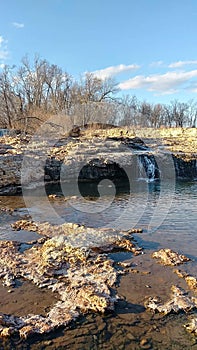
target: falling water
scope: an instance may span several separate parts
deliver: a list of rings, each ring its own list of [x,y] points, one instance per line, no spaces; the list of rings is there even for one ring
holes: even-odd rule
[[[150,148],[144,144],[142,140],[137,140],[137,142],[133,141],[124,140],[122,143],[124,144],[133,151],[134,151],[137,156],[138,162],[139,173],[139,177],[143,178],[145,174],[146,175],[148,182],[151,182],[155,180],[160,178],[160,172],[156,161],[154,155],[149,153],[150,152]]]
[[[159,179],[159,170],[154,156],[152,155],[141,154],[137,156],[139,161],[138,164],[140,172],[140,177],[142,177],[142,171],[144,170],[146,175],[149,182]]]

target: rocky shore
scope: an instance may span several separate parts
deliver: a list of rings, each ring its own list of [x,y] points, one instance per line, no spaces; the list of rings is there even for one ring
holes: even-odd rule
[[[20,315],[0,312],[0,339],[21,339],[25,341],[36,334],[44,336],[62,327],[68,330],[72,325],[71,321],[75,321],[81,316],[92,312],[103,314],[114,312],[115,304],[123,304],[124,279],[133,276],[133,288],[138,287],[139,281],[141,290],[139,294],[129,292],[129,297],[134,302],[143,294],[141,311],[153,319],[150,313],[161,314],[161,320],[169,314],[186,314],[184,326],[187,331],[197,336],[197,323],[196,318],[197,300],[196,296],[197,288],[197,279],[193,276],[189,275],[182,269],[168,270],[168,266],[172,269],[176,266],[190,262],[189,258],[170,249],[162,249],[152,254],[152,260],[157,260],[163,269],[149,271],[143,249],[137,246],[132,234],[141,233],[142,229],[133,229],[129,231],[120,231],[90,228],[70,223],[59,225],[29,221],[24,218],[11,224],[16,233],[16,240],[0,242],[0,280],[9,295],[15,292],[20,281],[21,285],[27,281],[41,290],[49,290],[55,295],[55,299],[46,312],[37,314],[25,313],[25,309],[20,310]],[[37,232],[41,238],[25,244],[16,242],[21,230]],[[130,251],[134,257],[127,261],[114,261],[108,255],[115,251]],[[163,291],[164,285],[157,282],[156,276],[161,274],[165,282],[165,288],[168,289],[169,300],[162,302]],[[143,348],[151,348],[151,342],[146,338],[142,338],[139,345]],[[118,289],[118,281],[122,275],[122,287]],[[158,290],[161,289],[160,297],[154,294],[154,290]],[[131,340],[136,344],[137,338],[133,337]],[[156,317],[155,322],[159,322],[160,318]],[[147,291],[142,290],[144,285]],[[144,260],[145,264],[140,264]],[[151,285],[147,284],[146,279]]]
[[[22,317],[0,313],[0,337],[7,337],[12,335],[18,333],[20,337],[25,338],[35,333],[41,334],[49,332],[60,326],[67,326],[71,321],[76,319],[82,313],[86,313],[89,311],[99,312],[103,313],[107,310],[114,310],[114,304],[117,300],[117,296],[112,292],[112,288],[117,280],[117,276],[123,272],[114,268],[112,260],[107,257],[106,253],[116,249],[124,249],[133,252],[133,254],[140,254],[141,250],[132,241],[132,232],[117,232],[113,230],[97,230],[69,223],[57,226],[53,226],[48,223],[37,223],[25,220],[21,220],[11,225],[16,230],[23,230],[36,231],[43,236],[42,238],[32,244],[23,251],[20,250],[21,246],[17,241],[0,241],[0,276],[4,286],[8,287],[10,292],[16,285],[18,279],[28,280],[40,288],[49,288],[59,296],[59,300],[55,304],[45,316],[39,315],[25,315]]]

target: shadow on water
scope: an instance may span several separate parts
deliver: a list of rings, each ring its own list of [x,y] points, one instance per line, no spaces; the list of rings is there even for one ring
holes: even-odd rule
[[[146,310],[144,306],[139,304],[135,304],[128,302],[125,300],[119,300],[117,305],[116,306],[115,312],[117,315],[124,314],[138,314],[142,313]]]
[[[149,251],[149,250],[153,251],[151,250],[156,250],[160,248],[160,243],[153,241],[147,241],[139,236],[133,235],[136,239],[137,242],[140,247],[144,247],[142,248]]]

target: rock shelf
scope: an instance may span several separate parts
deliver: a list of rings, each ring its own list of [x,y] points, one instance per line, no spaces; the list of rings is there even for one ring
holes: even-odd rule
[[[113,295],[111,288],[113,287],[117,279],[119,273],[113,265],[113,261],[107,257],[104,251],[109,251],[118,247],[130,250],[135,253],[135,249],[138,253],[142,250],[135,247],[131,241],[132,237],[130,233],[118,233],[114,231],[97,230],[74,224],[65,224],[58,226],[53,226],[47,223],[42,224],[24,220],[20,220],[13,225],[13,229],[25,229],[36,231],[45,236],[42,239],[37,241],[32,247],[20,253],[20,244],[16,242],[0,242],[0,276],[5,286],[13,288],[16,279],[29,280],[40,288],[48,288],[59,295],[59,299],[46,316],[38,315],[25,315],[21,317],[0,313],[0,337],[9,336],[15,333],[19,334],[21,338],[26,338],[30,335],[36,333],[41,334],[49,332],[60,326],[66,326],[82,313],[86,313],[89,311],[99,312],[103,313],[107,310],[113,310],[114,304],[117,300],[119,296]],[[100,248],[101,254],[96,251],[99,248],[98,241],[89,243],[85,246],[80,244],[85,242],[85,238],[90,240],[90,232],[92,237],[101,235],[100,240]],[[70,236],[75,236],[72,241]]]
[[[147,129],[141,129],[137,130],[137,138],[133,131],[125,128],[114,128],[104,130],[84,131],[79,138],[74,138],[63,135],[59,135],[59,140],[53,144],[43,136],[31,138],[30,135],[24,138],[4,136],[0,138],[0,160],[1,164],[0,179],[0,194],[15,194],[21,192],[21,187],[29,184],[32,186],[39,186],[43,179],[47,182],[55,182],[60,181],[60,172],[63,168],[62,174],[63,178],[73,180],[73,174],[81,174],[82,180],[101,179],[107,177],[115,178],[124,176],[122,169],[130,168],[135,165],[136,151],[145,154],[151,154],[156,156],[168,168],[170,161],[170,167],[174,166],[176,177],[183,179],[194,179],[197,177],[196,162],[197,133],[196,128]],[[21,184],[21,171],[22,165],[28,169],[23,180],[23,184]]]

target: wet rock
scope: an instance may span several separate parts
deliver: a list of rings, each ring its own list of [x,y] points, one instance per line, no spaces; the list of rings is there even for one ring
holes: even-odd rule
[[[12,214],[14,210],[13,208],[5,207],[1,207],[0,210],[1,212],[5,212],[9,214]]]
[[[8,287],[12,287],[15,286],[14,275],[10,273],[7,273],[3,278],[3,282],[2,282],[4,286]]]
[[[194,277],[189,275],[185,277],[185,280],[191,290],[192,289],[196,294],[197,292],[197,279]]]
[[[143,231],[143,229],[139,228],[135,228],[137,229],[132,229],[127,232],[129,233],[142,233]]]
[[[121,261],[116,264],[122,267],[127,268],[132,266],[132,262],[131,261],[127,261],[123,262],[125,261]]]
[[[140,347],[143,349],[150,349],[152,347],[148,339],[144,338],[140,341]]]
[[[188,332],[189,332],[195,335],[196,337],[197,335],[197,315],[196,317],[194,316],[192,317],[191,317],[188,323],[184,325],[184,326]]]
[[[150,297],[144,304],[146,308],[155,311],[157,311],[166,315],[172,312],[178,313],[178,312],[182,311],[187,312],[197,307],[197,298],[191,297],[189,297],[187,293],[185,291],[178,287],[173,285],[171,288],[172,293],[171,298],[170,300],[165,303],[162,304],[161,300],[157,297]]]
[[[65,326],[78,317],[82,313],[86,313],[90,311],[103,313],[107,310],[113,310],[118,297],[111,295],[111,288],[116,281],[119,273],[113,266],[113,261],[103,252],[115,249],[125,249],[134,252],[140,252],[140,248],[135,247],[130,233],[120,232],[114,230],[98,229],[98,230],[71,223],[67,223],[60,225],[52,225],[48,223],[42,223],[25,220],[16,221],[12,226],[16,231],[22,229],[36,231],[44,236],[42,240],[37,241],[34,245],[21,250],[21,244],[14,242],[0,242],[0,276],[8,286],[14,286],[15,280],[17,278],[29,280],[40,288],[48,288],[59,295],[59,299],[55,305],[49,310],[46,316],[38,315],[28,315],[21,317],[15,317],[11,315],[1,314],[0,324],[2,324],[2,332],[6,328],[13,332],[19,332],[20,337],[25,338],[32,334],[36,333],[40,334],[49,332],[60,326]],[[94,251],[96,247],[98,251]]]
[[[130,332],[126,334],[126,336],[129,340],[134,341],[136,340],[135,336],[131,333]]]
[[[12,229],[17,231],[21,230],[34,231],[34,232],[38,231],[38,225],[32,221],[24,220],[18,220],[20,221],[16,221],[16,222],[11,224]]]
[[[65,223],[61,225],[52,225],[47,222],[42,223],[25,220],[20,220],[11,225],[13,229],[17,231],[19,230],[36,231],[37,233],[46,237],[65,236],[72,246],[79,247],[79,246],[94,249],[98,252],[107,252],[111,251],[115,249],[121,250],[121,249],[133,252],[136,256],[137,255],[142,253],[142,248],[136,246],[133,241],[133,237],[131,236],[130,231],[118,231],[111,229],[97,229],[86,227],[73,223]],[[43,240],[39,240],[40,244]]]
[[[154,258],[158,259],[160,263],[164,265],[175,266],[181,264],[190,260],[189,258],[183,255],[177,253],[170,249],[162,249],[158,251],[153,253],[152,256]]]
[[[184,278],[190,289],[196,293],[197,293],[197,278],[194,278],[196,277],[190,275],[183,271],[178,270],[174,270],[174,271],[179,277]]]
[[[12,327],[5,327],[1,329],[0,330],[0,336],[3,337],[7,337],[11,336],[14,332],[14,328]]]

